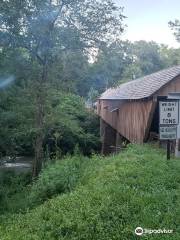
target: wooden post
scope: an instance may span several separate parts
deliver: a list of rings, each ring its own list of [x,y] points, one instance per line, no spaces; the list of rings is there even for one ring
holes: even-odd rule
[[[105,138],[106,126],[105,122],[101,119],[100,120],[100,134],[102,145],[101,150],[101,154],[104,154],[105,150]]]
[[[116,130],[111,127],[111,126],[101,119],[100,125],[101,123],[101,127],[100,130],[101,128],[100,135],[101,133],[102,146],[101,153],[106,155],[107,154],[111,153],[116,144]]]
[[[167,160],[170,160],[170,140],[167,140]]]
[[[119,153],[121,151],[122,145],[122,138],[119,133],[120,132],[116,132],[116,153]]]
[[[176,139],[175,153],[176,158],[177,157],[180,157],[180,140],[178,139]]]

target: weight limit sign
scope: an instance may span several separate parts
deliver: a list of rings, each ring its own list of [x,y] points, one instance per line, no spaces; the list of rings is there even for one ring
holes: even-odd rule
[[[179,123],[179,101],[162,101],[160,102],[159,103],[160,115],[160,119],[159,124],[162,125],[178,125]]]

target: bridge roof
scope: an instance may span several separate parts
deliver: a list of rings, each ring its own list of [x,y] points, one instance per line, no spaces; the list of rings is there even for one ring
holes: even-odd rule
[[[131,99],[133,100],[146,98],[151,96],[161,88],[172,80],[179,75],[180,75],[180,65],[176,66],[163,70],[157,72],[138,79],[129,81],[129,82],[122,84],[115,88],[111,88],[105,91],[100,97],[100,99],[119,100],[126,100]]]

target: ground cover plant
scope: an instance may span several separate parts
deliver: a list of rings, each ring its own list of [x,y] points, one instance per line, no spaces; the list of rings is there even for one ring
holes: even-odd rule
[[[131,145],[120,155],[106,157],[96,156],[89,158],[74,159],[75,162],[80,162],[69,169],[70,176],[67,169],[73,161],[69,158],[67,161],[57,162],[54,169],[53,165],[46,169],[31,189],[29,194],[42,200],[31,208],[20,214],[4,214],[1,218],[1,224],[0,231],[1,239],[17,239],[21,240],[26,239],[64,239],[68,240],[93,239],[107,240],[112,239],[121,240],[138,239],[133,230],[138,226],[151,229],[173,229],[173,234],[144,235],[143,239],[171,239],[178,240],[180,236],[180,187],[180,164],[178,160],[174,159],[167,163],[164,152],[158,149],[154,149],[148,145],[141,146]],[[61,178],[61,190],[63,185],[68,191],[60,191],[55,187],[57,180],[58,173],[66,179]],[[68,175],[75,179],[71,187],[69,188],[66,180]],[[44,197],[51,188],[52,190],[51,194]]]

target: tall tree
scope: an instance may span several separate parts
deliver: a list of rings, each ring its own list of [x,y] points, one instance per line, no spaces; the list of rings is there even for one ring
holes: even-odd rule
[[[160,54],[164,65],[164,69],[165,68],[173,66],[178,65],[180,64],[180,48],[177,49],[173,48],[169,48],[169,47],[165,45],[161,45],[160,48]]]
[[[150,74],[159,70],[163,68],[163,63],[160,54],[160,46],[155,42],[138,41],[133,44],[133,53],[136,57],[136,58],[135,62],[139,65],[142,71],[143,75],[145,75]]]
[[[89,70],[89,75],[87,79],[89,83],[89,88],[92,87],[97,90],[101,92],[107,88],[111,87],[116,85],[119,80],[122,79],[123,72],[126,67],[130,64],[132,63],[132,55],[129,54],[129,48],[130,44],[129,42],[115,41],[107,44],[103,44],[98,52],[98,54],[96,58],[96,61],[92,65]],[[87,84],[88,87],[88,83]]]
[[[152,73],[160,70],[164,68],[178,64],[179,54],[179,50],[171,49],[166,46],[154,42],[138,41],[133,43],[126,41],[116,41],[101,47],[95,62],[92,66],[90,70],[89,78],[87,82],[89,81],[89,85],[101,92],[106,88],[114,86],[123,82],[129,81]]]
[[[93,48],[98,48],[102,42],[112,41],[113,39],[118,38],[123,29],[122,22],[124,16],[122,14],[122,8],[117,6],[110,0],[104,0],[102,1],[96,0],[26,0],[22,1],[18,0],[11,1],[3,0],[0,4],[0,47],[13,47],[26,49],[29,56],[32,60],[32,62],[39,66],[39,71],[35,85],[36,93],[36,104],[35,123],[38,131],[35,143],[35,160],[33,166],[33,177],[36,177],[41,169],[43,158],[43,148],[42,150],[43,136],[44,118],[45,112],[44,108],[46,99],[46,84],[49,78],[49,70],[56,60],[57,56],[70,49],[81,49],[90,54]]]
[[[180,20],[176,19],[173,21],[169,21],[169,25],[170,27],[173,31],[176,38],[179,43],[180,41]]]

